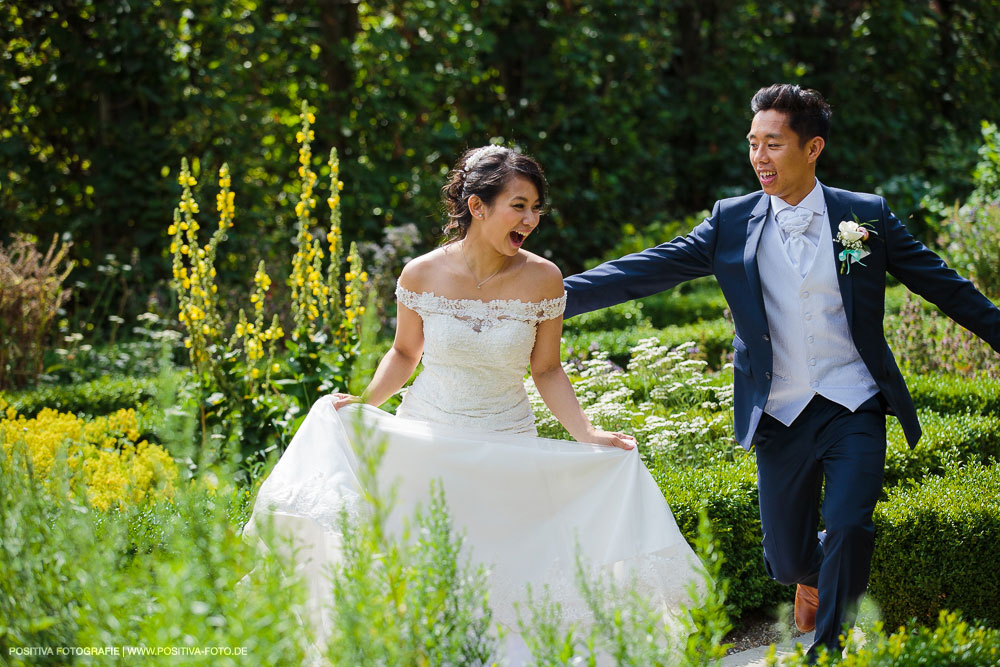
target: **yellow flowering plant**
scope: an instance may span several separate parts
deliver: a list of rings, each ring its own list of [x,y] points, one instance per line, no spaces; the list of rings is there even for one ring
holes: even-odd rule
[[[217,249],[234,226],[235,208],[228,164],[219,169],[219,192],[215,198],[220,219],[208,242],[200,246],[198,218],[199,208],[191,189],[198,184],[184,159],[178,181],[183,191],[168,232],[173,263],[172,287],[178,295],[179,319],[186,331],[185,339],[199,394],[203,451],[211,430],[220,425],[229,437],[238,440],[245,457],[266,448],[268,438],[291,430],[290,418],[297,412],[303,415],[319,393],[346,386],[357,351],[368,277],[356,247],[352,243],[344,272],[340,198],[344,188],[336,149],[331,149],[327,165],[329,173],[329,230],[323,230],[313,217],[317,209],[319,177],[313,168],[314,115],[303,101],[297,134],[299,188],[294,207],[297,224],[295,247],[287,280],[290,293],[290,336],[286,336],[278,313],[266,313],[272,281],[262,260],[255,273],[248,308],[240,308],[235,322],[227,325],[222,316],[215,264]]]
[[[343,236],[341,224],[341,194],[344,188],[337,151],[332,147],[327,164],[329,175],[329,195],[326,201],[329,211],[329,230],[325,233],[326,249],[320,239],[325,236],[311,215],[318,205],[314,188],[318,178],[312,167],[311,141],[315,138],[312,126],[316,119],[304,101],[300,114],[301,126],[296,136],[300,144],[298,173],[300,180],[299,197],[295,207],[298,229],[289,285],[291,290],[294,325],[291,340],[285,341],[292,378],[285,391],[295,396],[301,406],[306,409],[319,394],[337,389],[346,389],[357,350],[363,294],[367,280],[356,246],[352,244],[348,259],[348,270],[344,275],[344,293],[340,293],[343,256]]]
[[[285,335],[276,313],[266,325],[265,304],[272,281],[262,260],[254,275],[254,287],[249,297],[251,316],[240,308],[238,320],[230,333],[222,315],[215,262],[218,249],[234,226],[235,210],[235,194],[231,189],[231,176],[227,163],[220,168],[216,204],[218,223],[207,243],[201,246],[197,217],[199,206],[192,192],[197,182],[184,158],[178,180],[183,190],[172,224],[167,229],[173,261],[172,286],[178,298],[178,318],[186,333],[184,340],[194,372],[201,426],[203,457],[209,441],[209,433],[216,425],[231,426],[254,424],[251,428],[223,428],[228,433],[239,438],[243,449],[256,449],[259,442],[252,432],[269,428],[268,418],[285,407],[267,399],[279,397],[269,379],[281,366],[275,362],[275,343]]]
[[[87,420],[48,408],[42,409],[35,417],[27,418],[0,397],[0,445],[3,455],[10,461],[17,447],[23,447],[28,470],[51,490],[62,487],[60,473],[66,474],[70,492],[83,494],[92,507],[103,512],[117,505],[136,504],[150,500],[173,498],[178,477],[178,468],[169,453],[158,445],[142,439],[137,416],[134,409],[121,409],[112,414]]]

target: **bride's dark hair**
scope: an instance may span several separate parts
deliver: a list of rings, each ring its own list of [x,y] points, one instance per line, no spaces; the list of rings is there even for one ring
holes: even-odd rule
[[[442,230],[447,244],[464,238],[473,219],[468,204],[469,197],[477,195],[487,207],[491,206],[510,180],[517,176],[525,178],[534,184],[539,194],[540,206],[545,207],[547,186],[541,166],[533,158],[500,146],[486,146],[467,151],[460,159],[456,168],[449,173],[447,182],[442,189],[442,198],[449,220]]]

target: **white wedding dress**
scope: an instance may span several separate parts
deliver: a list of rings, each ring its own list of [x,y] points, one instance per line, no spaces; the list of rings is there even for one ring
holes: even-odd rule
[[[352,405],[335,412],[330,396],[318,400],[261,488],[244,534],[252,536],[265,514],[297,544],[296,565],[306,577],[320,636],[332,610],[316,611],[330,596],[326,571],[339,558],[338,517],[342,509],[356,516],[361,499],[355,438],[360,429],[388,442],[379,470],[380,487],[397,482],[397,504],[389,523],[397,530],[419,501],[426,506],[432,479],[440,479],[454,525],[464,534],[464,551],[474,563],[486,565],[494,620],[516,631],[515,602],[524,599],[527,583],[536,595],[546,585],[552,598],[560,602],[566,620],[584,620],[589,615],[575,588],[576,548],[587,564],[626,580],[633,580],[663,611],[675,610],[688,600],[689,583],[702,580],[695,570],[696,558],[679,530],[663,496],[636,451],[569,441],[538,438],[523,379],[540,321],[562,316],[566,297],[539,302],[454,300],[427,293],[413,293],[397,285],[397,299],[422,317],[424,334],[423,369],[403,398],[395,416],[370,406]]]

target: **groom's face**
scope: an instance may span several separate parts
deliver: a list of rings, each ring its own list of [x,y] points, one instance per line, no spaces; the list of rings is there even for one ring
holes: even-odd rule
[[[748,136],[750,162],[765,193],[776,196],[793,205],[800,203],[815,186],[815,162],[823,146],[823,139],[815,137],[803,143],[798,134],[790,128],[787,113],[774,110],[764,110],[755,114]]]

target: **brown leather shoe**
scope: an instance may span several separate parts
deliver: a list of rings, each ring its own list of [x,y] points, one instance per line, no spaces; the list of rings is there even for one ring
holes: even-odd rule
[[[803,633],[810,632],[815,629],[815,622],[818,604],[818,589],[814,587],[799,584],[797,587],[794,606],[794,616],[795,624],[798,630]]]

